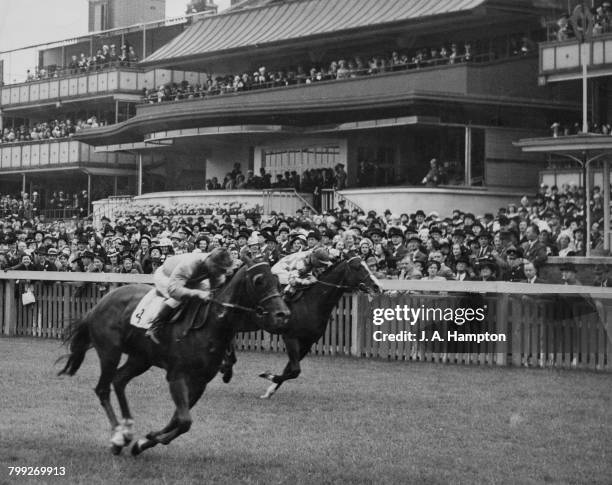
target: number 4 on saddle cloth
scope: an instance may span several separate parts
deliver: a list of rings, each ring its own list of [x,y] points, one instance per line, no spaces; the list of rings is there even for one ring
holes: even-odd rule
[[[165,298],[157,293],[156,289],[151,289],[141,300],[131,315],[130,322],[131,325],[146,330],[150,328],[153,322],[163,306]],[[198,312],[199,304],[181,304],[173,313],[167,323],[173,324],[180,320],[181,330],[179,334],[183,337],[195,324],[194,319]],[[205,317],[198,323],[203,324],[206,319]]]

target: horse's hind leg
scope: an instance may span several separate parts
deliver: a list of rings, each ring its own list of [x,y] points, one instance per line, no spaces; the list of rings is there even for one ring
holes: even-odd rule
[[[110,401],[110,388],[118,366],[121,356],[121,352],[114,350],[106,354],[99,353],[101,368],[101,374],[97,385],[95,388],[95,392],[99,399],[101,404],[105,411],[113,430],[117,430],[119,425],[118,421]],[[111,441],[113,448],[113,452],[116,453],[121,450],[116,448],[119,441],[114,431]]]
[[[135,377],[143,373],[151,367],[149,363],[132,356],[130,356],[124,365],[117,370],[113,381],[113,385],[121,411],[123,420],[117,429],[117,435],[114,444],[116,446],[126,446],[133,440],[133,419],[130,411],[125,393],[126,385]]]

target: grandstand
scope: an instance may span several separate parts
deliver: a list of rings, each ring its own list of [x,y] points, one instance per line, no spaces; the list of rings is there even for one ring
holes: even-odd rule
[[[543,2],[499,0],[441,1],[423,8],[420,2],[359,0],[292,0],[271,2],[238,2],[234,8],[217,15],[200,14],[100,32],[39,47],[39,61],[25,81],[0,86],[2,141],[0,145],[0,193],[37,192],[40,211],[58,208],[49,204],[54,193],[67,186],[87,192],[87,211],[97,219],[126,215],[126,205],[173,215],[223,217],[225,211],[214,209],[236,203],[270,216],[279,213],[292,217],[303,206],[312,212],[341,214],[345,207],[349,226],[364,222],[366,212],[374,211],[385,231],[395,224],[393,217],[382,220],[385,209],[398,218],[405,212],[404,228],[414,223],[417,209],[426,210],[428,228],[439,224],[449,240],[467,213],[494,236],[504,234],[515,214],[538,225],[552,239],[548,256],[556,256],[560,231],[569,234],[573,254],[605,253],[610,245],[608,204],[606,171],[597,166],[591,173],[600,193],[584,193],[580,171],[562,166],[547,150],[524,150],[513,142],[549,135],[551,126],[565,126],[580,117],[580,83],[569,75],[569,67],[552,65],[546,56],[562,57],[548,41],[553,30],[541,18],[555,19],[564,12]],[[36,126],[64,124],[71,120],[62,137],[39,137]],[[583,227],[586,220],[602,221],[594,235]],[[605,109],[590,116],[601,128]],[[525,229],[521,229],[515,244],[525,244]],[[574,240],[576,227],[585,237]],[[594,215],[583,205],[590,199]],[[553,212],[561,218],[555,226]],[[555,77],[556,67],[565,74]]]

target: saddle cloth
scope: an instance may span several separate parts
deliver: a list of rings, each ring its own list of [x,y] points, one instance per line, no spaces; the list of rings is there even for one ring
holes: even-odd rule
[[[164,297],[158,295],[155,289],[152,289],[143,297],[131,315],[130,324],[136,327],[146,329],[150,328],[152,322],[159,312],[164,301]]]

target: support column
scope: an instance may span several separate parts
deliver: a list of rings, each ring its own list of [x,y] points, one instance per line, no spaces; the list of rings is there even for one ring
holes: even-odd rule
[[[24,173],[22,173],[22,193],[25,193],[26,191],[26,174]]]
[[[590,182],[588,166],[588,161],[585,154],[583,161],[584,164],[583,169],[584,188],[585,194],[584,208],[586,219],[586,234],[585,241],[586,239],[585,255],[590,257],[591,245],[591,212],[589,203],[591,186]]]
[[[471,186],[471,177],[472,143],[472,130],[470,126],[465,126],[465,142],[464,165],[464,185]]]
[[[113,195],[116,196],[117,196],[118,188],[118,177],[116,176],[114,176],[113,185]]]
[[[89,172],[87,175],[87,196],[88,194],[87,203],[87,215],[90,215],[91,211],[92,194],[91,190],[92,186],[91,175]]]
[[[142,154],[140,151],[138,154],[138,180],[137,195],[142,195],[142,189],[143,177],[142,173],[143,163]]]
[[[609,251],[610,249],[610,163],[607,159],[603,161],[603,181],[602,185],[603,197],[603,206],[604,228],[604,250]]]
[[[116,125],[119,121],[119,101],[117,100],[115,100],[115,123]]]

